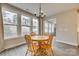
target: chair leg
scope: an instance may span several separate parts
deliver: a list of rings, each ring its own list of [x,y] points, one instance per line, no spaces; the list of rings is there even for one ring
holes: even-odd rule
[[[48,55],[50,56],[54,56],[54,54],[52,48],[49,48],[48,51]]]
[[[26,57],[28,52],[28,50],[25,54]]]
[[[33,52],[33,56],[36,56],[37,51],[34,50]]]
[[[28,53],[28,52],[28,48],[25,54],[26,57]]]
[[[34,51],[32,51],[28,49],[27,50],[25,54],[26,57],[29,51],[31,52],[31,56],[34,56]]]
[[[51,47],[52,56],[53,55],[54,57],[54,53]]]

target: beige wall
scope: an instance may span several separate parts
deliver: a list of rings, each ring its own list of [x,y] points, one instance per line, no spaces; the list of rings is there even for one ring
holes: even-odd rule
[[[78,40],[78,46],[79,44],[79,11],[77,14],[77,35],[78,37],[77,36]]]
[[[65,11],[63,12],[50,17],[49,18],[57,17],[56,18],[56,41],[62,42],[65,43],[76,46],[78,45],[78,44],[77,40],[78,42],[77,38],[77,13],[76,9],[72,9],[72,10]]]
[[[1,5],[0,3],[0,51],[4,50],[2,49],[3,47],[4,41],[2,35],[3,37],[2,30],[2,20],[1,22],[2,18],[1,16],[2,16],[1,8],[2,10]]]

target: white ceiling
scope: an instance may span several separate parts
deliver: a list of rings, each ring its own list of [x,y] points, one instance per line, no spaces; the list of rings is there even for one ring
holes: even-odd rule
[[[79,4],[75,3],[41,3],[42,5],[42,11],[44,11],[45,12],[47,17],[55,14],[58,13],[68,10],[73,8],[77,8],[79,5]],[[20,8],[29,12],[33,14],[36,12],[38,15],[39,9],[39,3],[10,3],[10,4]]]

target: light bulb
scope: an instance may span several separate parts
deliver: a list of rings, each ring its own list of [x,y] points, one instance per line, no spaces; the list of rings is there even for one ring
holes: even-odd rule
[[[43,11],[40,12],[43,13]]]

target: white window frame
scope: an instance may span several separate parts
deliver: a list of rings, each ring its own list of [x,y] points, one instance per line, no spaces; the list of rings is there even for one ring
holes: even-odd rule
[[[32,33],[33,31],[33,27],[36,27],[38,31],[38,33],[34,32],[37,34],[39,34],[39,20],[37,18],[33,18],[32,21]],[[33,19],[37,20],[38,22],[38,26],[36,25],[37,26],[33,25]]]
[[[14,12],[5,10],[1,13],[3,14],[3,28],[4,40],[10,39],[13,38],[18,37],[18,28],[17,30],[18,24],[18,20],[17,22],[18,18],[18,16],[16,20],[17,24],[4,24],[4,14],[3,13],[8,12],[16,14],[17,17],[18,15],[18,14]],[[16,26],[16,31],[17,29],[16,34],[17,32],[16,36],[6,37],[5,38],[4,27],[5,25],[14,26]]]
[[[30,28],[30,32],[28,34],[32,33],[31,32],[31,17],[26,15],[21,15],[21,36],[22,36],[26,35],[22,33],[22,27],[29,27]],[[30,21],[30,25],[26,25],[28,24],[24,25],[22,23],[22,17],[28,17]],[[26,34],[27,34],[27,33],[26,32]]]

